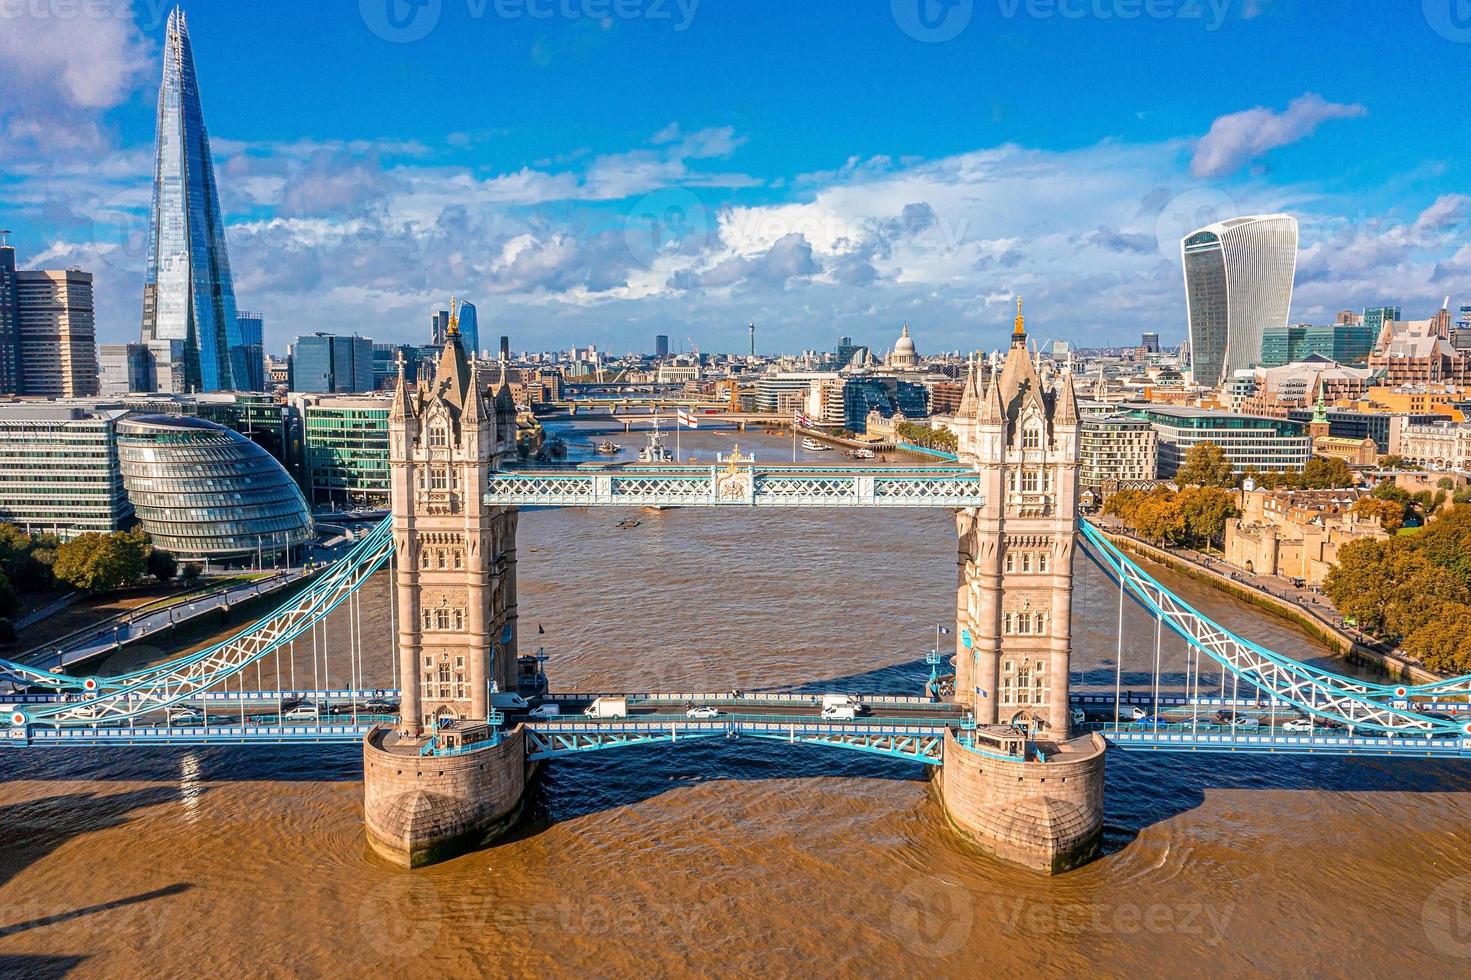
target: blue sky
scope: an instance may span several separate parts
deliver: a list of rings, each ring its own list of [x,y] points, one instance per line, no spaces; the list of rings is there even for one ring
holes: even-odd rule
[[[1176,240],[1189,227],[1236,213],[1288,210],[1302,222],[1294,319],[1328,320],[1336,310],[1393,301],[1422,317],[1444,296],[1471,303],[1471,165],[1464,109],[1471,68],[1471,5],[1465,0],[1335,3],[1288,0],[863,0],[766,3],[713,0],[326,0],[310,3],[195,1],[186,4],[226,215],[239,307],[264,313],[271,349],[310,329],[355,330],[381,340],[419,339],[452,292],[477,302],[485,337],[508,331],[518,349],[592,342],[615,351],[650,349],[655,332],[711,350],[740,349],[753,318],[762,350],[830,347],[841,333],[886,346],[909,319],[921,350],[994,347],[1005,336],[1013,296],[1025,294],[1034,334],[1089,343],[1132,341],[1144,329],[1177,340],[1186,328]],[[154,0],[0,0],[0,222],[29,264],[79,264],[96,272],[100,340],[132,339],[139,319],[158,60],[167,6]]]

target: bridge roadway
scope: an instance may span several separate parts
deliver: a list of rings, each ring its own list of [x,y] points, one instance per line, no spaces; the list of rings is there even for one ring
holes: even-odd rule
[[[820,719],[820,695],[787,693],[602,695],[595,693],[558,693],[535,699],[535,704],[556,704],[559,715],[533,718],[522,712],[509,712],[506,722],[526,725],[532,758],[550,758],[619,747],[717,737],[747,737],[844,748],[941,765],[944,729],[968,730],[966,715],[958,706],[915,697],[861,696],[865,712],[851,721]],[[193,701],[209,718],[170,725],[165,711],[137,718],[128,726],[91,727],[81,718],[79,727],[10,729],[0,741],[2,747],[78,747],[112,745],[249,745],[358,742],[376,725],[394,723],[395,690],[336,690],[215,692]],[[1244,730],[1216,723],[1213,714],[1191,717],[1188,706],[1163,706],[1158,722],[1112,721],[1111,697],[1083,694],[1072,702],[1088,714],[1080,730],[1098,732],[1118,749],[1143,751],[1357,755],[1471,759],[1471,739],[1366,736],[1328,728],[1302,733],[1284,730],[1283,725],[1301,716],[1284,709],[1273,720],[1263,705],[1240,698],[1232,704],[1253,711],[1261,727]],[[627,696],[631,701],[627,718],[593,719],[582,713],[597,696]],[[303,700],[319,707],[314,717],[282,717],[282,709]],[[714,706],[721,713],[711,720],[687,717],[690,706]],[[53,695],[35,695],[10,701],[19,704],[57,700]],[[377,712],[366,708],[376,700]]]

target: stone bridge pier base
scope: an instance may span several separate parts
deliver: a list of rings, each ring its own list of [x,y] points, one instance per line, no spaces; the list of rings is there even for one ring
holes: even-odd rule
[[[947,733],[943,765],[936,781],[948,819],[963,835],[997,858],[1048,874],[1058,874],[1086,863],[1099,854],[1103,822],[1105,741],[1097,733],[1058,743],[1032,743],[1042,755],[1009,756],[1000,741],[992,747],[979,731],[973,739]]]
[[[401,740],[392,727],[384,726],[371,731],[364,739],[365,822],[368,841],[378,854],[401,867],[414,868],[431,864],[483,846],[506,833],[518,820],[529,772],[525,756],[524,735],[519,727],[496,744],[456,755],[420,756],[423,739]]]

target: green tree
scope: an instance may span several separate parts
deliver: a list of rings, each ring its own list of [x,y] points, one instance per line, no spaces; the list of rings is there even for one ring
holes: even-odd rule
[[[1209,441],[1203,441],[1190,448],[1175,476],[1175,481],[1182,486],[1189,485],[1217,487],[1232,487],[1235,481],[1232,464],[1219,445]]]
[[[91,532],[80,535],[58,547],[54,571],[58,579],[75,587],[95,592],[108,592],[133,584],[146,574],[147,535],[119,532],[105,534]]]
[[[1426,623],[1405,639],[1403,647],[1406,652],[1422,661],[1429,669],[1450,674],[1471,673],[1471,604],[1444,603],[1436,607]]]
[[[1220,545],[1223,541],[1225,529],[1229,520],[1239,515],[1234,492],[1225,488],[1202,486],[1183,489],[1178,494],[1178,504],[1185,523],[1187,536],[1196,546]]]
[[[1368,519],[1377,519],[1385,530],[1392,533],[1404,526],[1407,508],[1404,503],[1370,496],[1366,496],[1356,501],[1351,508],[1352,513]]]
[[[146,560],[146,572],[162,583],[166,583],[174,579],[178,571],[178,562],[171,553],[153,547],[148,553]]]
[[[1343,459],[1314,456],[1306,463],[1298,485],[1308,489],[1343,488],[1355,486],[1358,481],[1358,477],[1350,466]]]
[[[184,585],[191,587],[198,583],[203,573],[203,567],[197,562],[190,561],[183,564],[180,569],[180,576]]]
[[[1362,628],[1372,633],[1378,633],[1384,629],[1386,610],[1398,593],[1390,574],[1393,554],[1404,546],[1398,541],[1365,538],[1348,543],[1338,550],[1338,562],[1325,578],[1323,590],[1343,615],[1357,621]]]

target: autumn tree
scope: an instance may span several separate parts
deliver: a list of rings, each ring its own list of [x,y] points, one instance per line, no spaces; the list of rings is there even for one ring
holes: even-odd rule
[[[1377,519],[1386,532],[1393,533],[1405,525],[1406,505],[1400,502],[1369,496],[1365,496],[1356,501],[1351,508],[1351,513],[1367,519]]]
[[[1219,445],[1210,441],[1203,441],[1190,447],[1183,462],[1175,474],[1175,481],[1182,486],[1191,485],[1213,487],[1230,487],[1234,485],[1233,465]]]
[[[1235,494],[1230,490],[1218,486],[1187,487],[1178,493],[1177,502],[1185,523],[1187,537],[1198,546],[1221,545],[1228,521],[1239,515]]]

